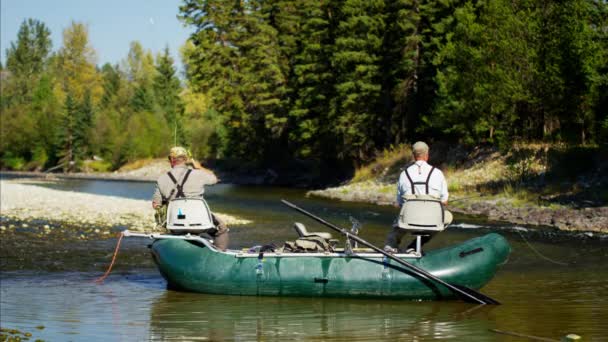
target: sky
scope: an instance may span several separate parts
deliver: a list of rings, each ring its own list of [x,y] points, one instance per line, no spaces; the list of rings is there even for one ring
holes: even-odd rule
[[[178,0],[0,0],[0,38],[1,62],[5,65],[7,48],[16,40],[19,27],[24,19],[31,18],[40,20],[50,29],[53,51],[57,51],[63,44],[62,33],[73,21],[85,23],[89,30],[89,42],[97,53],[97,64],[101,66],[107,62],[113,64],[117,63],[126,58],[131,41],[139,41],[145,49],[149,49],[155,55],[168,46],[180,70],[182,69],[179,57],[179,49],[184,43],[194,28],[190,27],[186,28],[176,17],[182,1]]]

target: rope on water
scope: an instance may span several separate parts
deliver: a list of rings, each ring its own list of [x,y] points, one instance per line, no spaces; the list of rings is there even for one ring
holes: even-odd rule
[[[530,339],[539,341],[554,342],[559,342],[559,340],[548,338],[541,337],[530,335],[514,332],[506,331],[495,329],[488,329],[491,331],[500,334],[515,336]]]
[[[547,257],[542,254],[531,245],[521,232],[520,230],[516,230],[521,237],[531,250],[534,251],[537,255],[546,260],[559,265],[565,266],[569,265],[568,263],[560,262]]]
[[[93,281],[97,283],[102,283],[109,274],[114,264],[120,247],[121,241],[123,237],[122,231],[119,235],[118,241],[115,249],[113,257],[111,263],[108,268],[104,275]]]

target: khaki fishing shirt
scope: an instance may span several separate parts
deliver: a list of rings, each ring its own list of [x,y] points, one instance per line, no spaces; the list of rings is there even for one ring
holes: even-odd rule
[[[183,191],[186,197],[202,197],[204,190],[204,186],[208,178],[203,171],[193,169],[183,187]],[[162,204],[163,198],[167,201],[174,199],[177,193],[177,186],[170,178],[167,174],[163,174],[157,181],[156,187],[152,201],[157,204]],[[175,165],[170,171],[179,184],[181,184],[188,168],[186,165]],[[173,189],[173,195],[171,193]]]

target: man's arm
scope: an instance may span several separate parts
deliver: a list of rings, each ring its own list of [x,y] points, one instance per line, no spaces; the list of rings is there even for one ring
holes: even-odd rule
[[[441,191],[440,201],[445,205],[449,204],[448,203],[449,196],[448,187],[447,181],[444,176],[442,172],[441,174],[442,178]]]
[[[404,201],[403,197],[407,194],[406,183],[403,178],[405,177],[404,173],[402,172],[399,178],[399,180],[397,184],[397,189],[395,206],[400,207],[403,205]]]

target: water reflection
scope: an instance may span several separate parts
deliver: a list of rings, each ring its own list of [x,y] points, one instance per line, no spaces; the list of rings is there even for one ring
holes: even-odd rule
[[[251,340],[285,340],[362,341],[383,340],[392,341],[399,340],[416,341],[436,339],[457,339],[462,340],[487,335],[490,322],[474,317],[485,317],[493,307],[476,307],[456,302],[416,302],[330,299],[223,296],[195,294],[167,291],[152,304],[150,323],[150,340],[180,339],[187,340],[209,339],[214,341]]]

